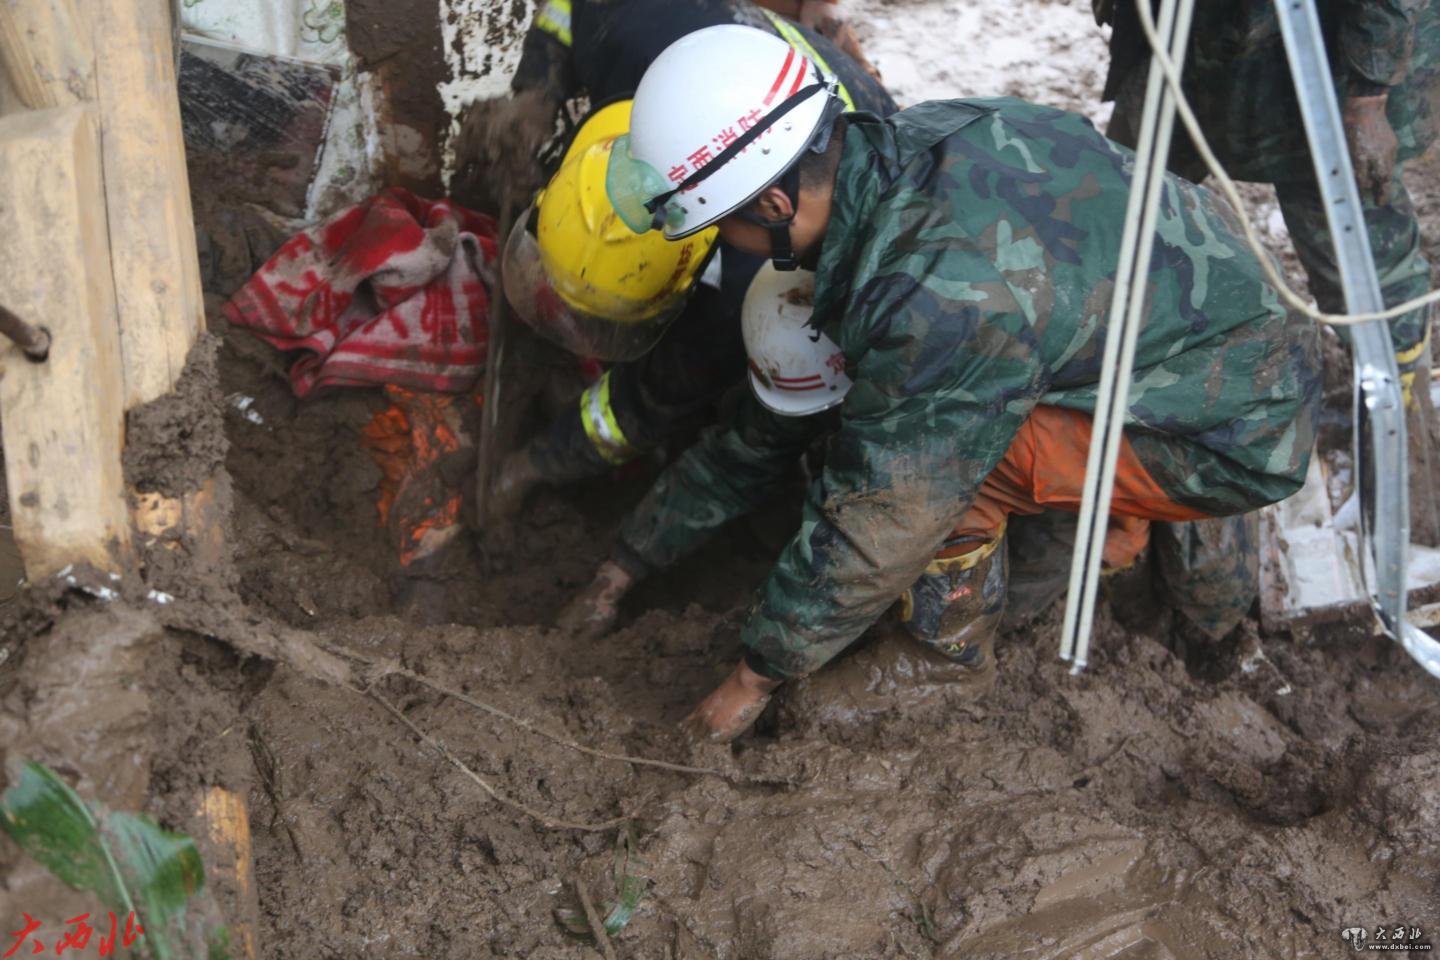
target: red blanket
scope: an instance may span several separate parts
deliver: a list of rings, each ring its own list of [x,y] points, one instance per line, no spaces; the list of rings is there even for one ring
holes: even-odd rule
[[[495,221],[447,201],[432,202],[399,188],[388,188],[369,200],[293,237],[224,305],[225,316],[280,349],[304,351],[288,371],[296,396],[304,397],[321,387],[391,384],[432,392],[462,392],[472,388],[485,363],[489,294],[498,264]]]

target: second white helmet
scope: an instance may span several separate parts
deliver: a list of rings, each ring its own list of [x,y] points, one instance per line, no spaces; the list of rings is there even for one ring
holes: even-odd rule
[[[688,34],[666,48],[648,67],[635,93],[630,134],[615,143],[606,184],[612,205],[635,232],[662,227],[666,238],[679,239],[704,228],[744,206],[792,165],[840,110],[835,80],[810,58],[780,38],[753,27],[720,24]]]
[[[742,310],[742,331],[747,354],[751,389],[761,404],[771,411],[786,416],[806,416],[839,405],[853,384],[845,371],[845,358],[837,343],[809,323],[812,315],[815,275],[808,271],[778,271],[768,262],[760,268],[747,291]]]

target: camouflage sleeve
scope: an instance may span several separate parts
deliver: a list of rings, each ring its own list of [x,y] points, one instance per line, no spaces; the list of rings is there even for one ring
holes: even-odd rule
[[[762,408],[747,391],[729,426],[712,428],[678,460],[663,472],[623,524],[613,559],[636,575],[667,567],[708,540],[721,526],[759,507],[777,492],[805,449],[833,418],[822,416],[799,418],[782,418]]]
[[[1368,85],[1391,87],[1404,80],[1413,51],[1414,29],[1418,9],[1425,0],[1343,0],[1339,8],[1338,39],[1341,71],[1362,88]]]
[[[924,569],[973,499],[981,481],[999,461],[1043,391],[1046,376],[1032,331],[1019,312],[982,310],[997,303],[986,290],[1013,304],[1003,286],[964,280],[994,274],[993,266],[957,258],[931,262],[919,279],[901,270],[872,282],[852,302],[877,304],[859,326],[877,332],[876,345],[860,359],[853,389],[843,405],[841,427],[827,446],[825,471],[807,494],[802,527],[780,556],[742,633],[750,667],[777,680],[808,674],[832,658],[864,632]]]

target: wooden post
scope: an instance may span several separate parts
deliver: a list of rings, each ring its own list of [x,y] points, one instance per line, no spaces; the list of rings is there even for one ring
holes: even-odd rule
[[[211,786],[204,789],[195,813],[204,826],[203,834],[197,837],[205,857],[207,880],[212,889],[218,888],[218,895],[231,900],[227,914],[238,956],[244,960],[256,960],[256,929],[258,925],[258,895],[254,880],[253,854],[247,807],[242,797],[220,786]]]
[[[31,582],[47,577],[72,562],[87,561],[105,569],[118,569],[129,551],[130,525],[124,495],[120,456],[123,440],[124,391],[106,227],[97,126],[92,106],[70,106],[0,117],[0,263],[0,301],[24,320],[49,328],[53,340],[48,360],[32,363],[11,343],[0,344],[0,423],[6,446],[5,462],[15,535]]]
[[[80,17],[74,0],[0,0],[0,59],[12,96],[30,110],[94,101],[98,106],[103,163],[104,201],[120,328],[126,409],[162,396],[173,386],[205,321],[178,101],[170,4],[164,0],[94,0]]]
[[[111,259],[120,326],[126,410],[170,392],[204,324],[204,311],[179,107],[170,3],[165,0],[96,0],[87,7],[93,32]]]
[[[27,109],[44,109],[94,100],[96,91],[95,73],[90,35],[72,0],[0,0],[0,64],[20,104]]]

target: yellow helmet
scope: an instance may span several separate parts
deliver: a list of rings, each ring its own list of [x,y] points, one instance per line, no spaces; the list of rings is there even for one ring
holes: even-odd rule
[[[606,176],[612,144],[628,130],[631,101],[618,101],[603,108],[584,120],[555,175],[511,231],[503,263],[505,294],[519,316],[540,334],[575,353],[613,361],[631,360],[647,352],[682,309],[709,256],[719,233],[714,228],[678,241],[668,241],[657,231],[637,235],[618,217],[606,193]]]

